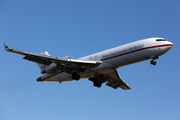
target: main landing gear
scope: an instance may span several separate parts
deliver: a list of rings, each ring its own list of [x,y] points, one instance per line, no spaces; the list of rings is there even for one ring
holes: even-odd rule
[[[105,81],[106,83],[106,80],[104,76],[103,75],[101,76],[97,76],[93,78],[89,78],[90,81],[92,81],[94,86],[100,88]]]
[[[72,79],[78,81],[80,79],[80,75],[76,73],[73,73],[72,75]]]
[[[77,73],[82,73],[86,70],[84,69],[77,69],[79,68],[75,69],[72,71],[72,76],[71,77],[72,79],[77,81],[81,78],[79,74]]]
[[[154,59],[150,61],[150,64],[155,65],[158,63],[154,60],[159,58],[157,57],[159,56],[155,56],[150,58]]]
[[[96,87],[100,88],[102,86],[102,82],[100,81],[94,81],[93,85]]]

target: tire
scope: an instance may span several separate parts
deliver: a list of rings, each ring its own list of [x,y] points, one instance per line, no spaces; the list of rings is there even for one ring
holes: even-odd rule
[[[100,88],[102,85],[102,83],[97,81],[94,81],[93,85],[96,87]]]
[[[102,85],[102,83],[98,83],[97,87],[100,88]]]
[[[80,75],[78,73],[75,79],[77,82],[80,78]]]
[[[98,84],[97,81],[94,81],[93,85],[94,85],[96,88]]]
[[[80,79],[80,75],[76,73],[73,73],[72,75],[72,79],[74,80],[78,80],[77,81]]]
[[[152,60],[149,62],[153,65],[156,65],[158,63],[154,60]]]

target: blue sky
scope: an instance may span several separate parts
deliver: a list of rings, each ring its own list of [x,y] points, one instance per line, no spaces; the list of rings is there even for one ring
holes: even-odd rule
[[[179,38],[180,26],[180,0],[153,0],[149,1],[141,0],[131,0],[127,1],[113,0],[93,0],[89,1],[81,0],[50,0],[52,1],[45,0],[41,1],[37,0],[26,1],[22,0],[0,0],[0,40],[1,44],[0,81],[0,120],[50,120],[48,119],[56,120],[100,120],[98,119],[108,120],[112,119],[137,120],[143,119],[150,120],[180,120],[180,90],[179,86],[180,82],[179,78],[180,66],[179,46],[180,44]],[[73,58],[77,58],[131,42],[150,37],[162,37],[174,43],[173,48],[168,52],[157,60],[157,66],[150,65],[150,60],[119,68],[118,71],[121,77],[128,83],[132,90],[126,91],[119,89],[115,90],[105,85],[99,89],[93,86],[91,82],[86,79],[82,79],[79,81],[65,82],[60,84],[55,82],[46,82],[38,83],[35,79],[41,76],[40,71],[36,64],[22,59],[23,56],[4,51],[3,43],[6,42],[11,47],[23,50],[39,53],[47,50],[52,55],[62,57],[69,55],[73,55]]]

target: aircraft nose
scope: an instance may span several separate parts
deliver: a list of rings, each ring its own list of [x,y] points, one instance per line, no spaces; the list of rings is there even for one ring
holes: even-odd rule
[[[167,40],[163,48],[160,49],[165,53],[170,50],[173,46],[173,43],[168,41]]]
[[[168,41],[169,48],[172,48],[173,47],[173,43]]]

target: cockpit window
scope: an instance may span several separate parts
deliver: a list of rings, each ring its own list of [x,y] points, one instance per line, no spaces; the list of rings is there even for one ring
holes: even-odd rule
[[[164,39],[156,39],[156,41],[167,41]]]

